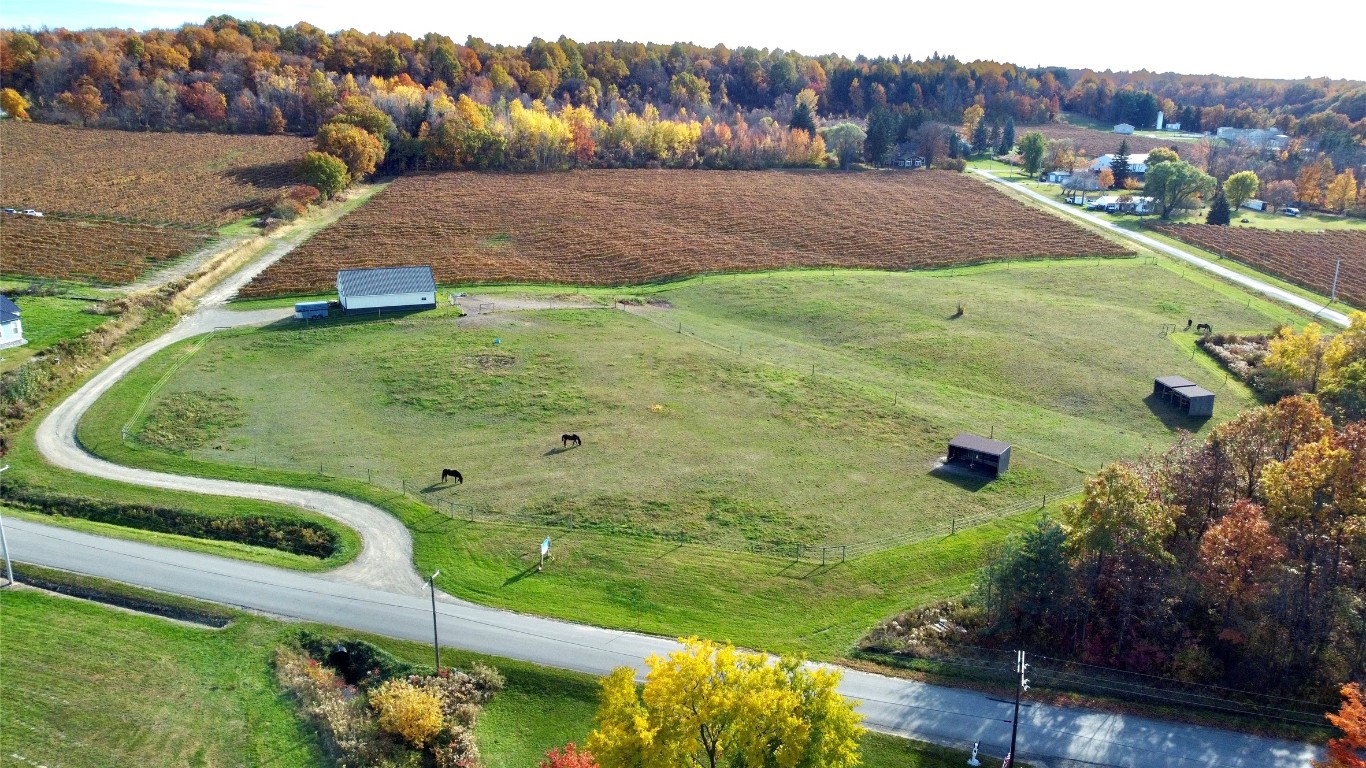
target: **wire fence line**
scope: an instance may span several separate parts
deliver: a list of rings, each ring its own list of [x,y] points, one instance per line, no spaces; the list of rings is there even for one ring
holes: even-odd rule
[[[571,510],[529,510],[505,511],[441,495],[452,488],[452,481],[441,481],[438,474],[422,480],[380,472],[351,464],[342,466],[260,458],[254,454],[236,457],[235,465],[265,470],[273,470],[360,482],[377,489],[394,492],[419,503],[449,519],[477,523],[494,523],[563,530],[607,533],[647,540],[686,544],[803,562],[831,565],[898,547],[953,535],[960,531],[985,525],[1032,509],[1041,509],[1049,503],[1081,492],[1082,485],[1068,487],[995,509],[952,515],[946,520],[917,525],[892,536],[858,541],[828,542],[762,539],[719,535],[706,531],[656,529],[645,531],[635,528],[627,515],[615,515],[604,509],[586,517]],[[125,445],[140,447],[135,436],[126,435]]]

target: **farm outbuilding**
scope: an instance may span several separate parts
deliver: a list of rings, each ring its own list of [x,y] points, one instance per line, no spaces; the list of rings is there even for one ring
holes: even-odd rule
[[[967,433],[959,433],[950,441],[946,460],[951,463],[966,464],[969,468],[987,471],[994,477],[1006,472],[1009,467],[1011,444]]]
[[[345,312],[365,312],[389,310],[417,310],[434,308],[436,304],[436,287],[431,266],[406,266],[365,269],[340,270],[337,274],[337,287],[340,304]]]
[[[1192,416],[1213,416],[1215,394],[1180,376],[1167,376],[1154,379],[1153,394],[1175,405]]]
[[[296,302],[294,319],[316,319],[327,318],[329,315],[329,301],[313,301],[311,302]]]
[[[21,312],[18,306],[6,296],[0,295],[0,349],[23,345],[28,342],[23,336]]]

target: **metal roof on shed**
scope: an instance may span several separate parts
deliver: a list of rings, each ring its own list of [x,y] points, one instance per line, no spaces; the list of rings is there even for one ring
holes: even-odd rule
[[[1177,388],[1195,386],[1195,383],[1180,376],[1167,376],[1154,379],[1156,383],[1161,384],[1170,388]]]
[[[1011,448],[1009,443],[986,438],[968,433],[959,433],[950,441],[949,446],[996,455],[1000,455]]]
[[[1189,399],[1194,399],[1206,397],[1214,397],[1215,393],[1193,384],[1188,386],[1175,388],[1177,392]]]
[[[436,287],[430,265],[363,269],[339,270],[337,278],[338,293],[349,297],[420,293],[424,292],[435,293]]]
[[[6,296],[0,295],[0,323],[7,323],[21,318],[21,312],[18,306]]]

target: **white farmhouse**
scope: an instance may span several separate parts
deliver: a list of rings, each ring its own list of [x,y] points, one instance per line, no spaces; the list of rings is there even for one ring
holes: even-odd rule
[[[1128,168],[1130,173],[1140,179],[1146,174],[1148,153],[1141,153],[1128,155]],[[1096,173],[1105,168],[1110,168],[1115,156],[1114,154],[1105,154],[1098,157],[1091,163],[1090,170]]]
[[[337,285],[339,300],[344,311],[350,313],[389,310],[417,310],[434,308],[436,304],[436,286],[430,265],[343,270],[338,272]]]
[[[21,312],[17,305],[6,296],[0,295],[0,349],[23,345],[28,342],[23,336]]]

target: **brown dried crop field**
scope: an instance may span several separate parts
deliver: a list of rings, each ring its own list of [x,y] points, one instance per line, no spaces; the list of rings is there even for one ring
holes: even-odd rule
[[[286,136],[243,136],[179,133],[142,133],[4,121],[0,127],[0,205],[22,209],[198,227],[216,227],[248,214],[274,195],[277,189],[297,182],[295,167],[312,145],[308,139]]]
[[[430,264],[441,284],[509,283],[522,282],[612,286],[644,283],[709,272],[832,267],[894,269],[930,268],[1006,259],[1128,255],[1129,250],[1050,214],[1025,205],[963,174],[936,171],[851,173],[598,170],[542,175],[449,173],[402,177],[373,199],[263,272],[240,295],[259,296],[328,291],[341,268]]]
[[[148,269],[202,245],[209,239],[209,234],[173,227],[50,217],[38,218],[19,215],[4,215],[0,222],[0,274],[67,279],[86,279],[101,283],[122,284],[131,282]]]
[[[1037,130],[1050,140],[1071,139],[1079,151],[1089,158],[1093,159],[1104,154],[1116,152],[1123,140],[1128,140],[1130,153],[1147,153],[1159,146],[1172,146],[1175,142],[1133,135],[1128,136],[1062,123],[1052,123],[1037,126],[1017,125],[1016,135],[1020,136],[1030,131]]]
[[[1357,308],[1366,307],[1366,231],[1330,231],[1324,232],[1272,231],[1240,227],[1228,227],[1199,224],[1166,224],[1153,227],[1156,231],[1194,245],[1212,253],[1220,254],[1326,296],[1330,294],[1337,259],[1342,259],[1338,283],[1338,297]]]

